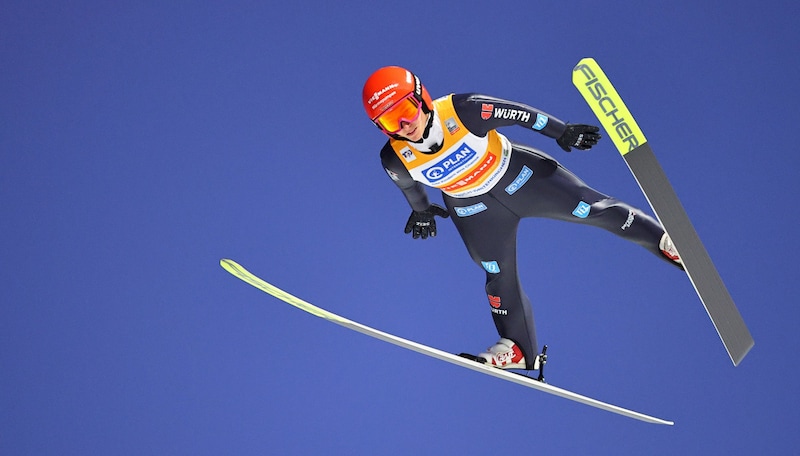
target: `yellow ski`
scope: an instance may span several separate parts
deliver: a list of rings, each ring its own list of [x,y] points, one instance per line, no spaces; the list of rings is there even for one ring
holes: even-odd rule
[[[675,192],[637,123],[604,72],[592,58],[584,58],[573,68],[572,81],[598,118],[630,169],[653,210],[668,233],[680,256],[685,270],[719,335],[734,365],[738,365],[753,346],[754,341],[736,306]]]

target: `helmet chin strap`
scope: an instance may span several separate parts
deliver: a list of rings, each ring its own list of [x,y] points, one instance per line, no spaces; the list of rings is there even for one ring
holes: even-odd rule
[[[430,112],[428,116],[428,120],[421,140],[419,142],[423,141],[428,138],[431,128],[433,124],[434,117],[434,113]]]
[[[442,147],[444,138],[441,129],[441,125],[433,121],[436,116],[434,111],[430,111],[429,114],[427,123],[421,139],[413,143],[424,145],[427,143],[434,142],[427,146],[431,154],[432,153],[437,153]],[[430,137],[432,132],[436,137]]]

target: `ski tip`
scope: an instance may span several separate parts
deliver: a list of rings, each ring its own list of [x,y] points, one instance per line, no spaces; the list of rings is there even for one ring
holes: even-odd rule
[[[575,65],[574,69],[576,69],[582,65],[597,65],[597,63],[594,58],[590,57],[584,57]]]
[[[244,268],[233,260],[224,258],[219,260],[219,263],[221,267],[230,273],[236,275],[236,271]]]

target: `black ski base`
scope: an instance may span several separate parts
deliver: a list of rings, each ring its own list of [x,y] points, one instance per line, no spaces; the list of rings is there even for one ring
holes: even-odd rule
[[[544,367],[547,361],[547,354],[546,354],[548,346],[545,345],[541,354],[537,355],[538,359],[538,370],[539,374],[536,380],[545,383],[544,371]],[[458,356],[462,357],[481,364],[487,364],[486,359],[467,353],[459,353]],[[529,375],[520,374],[512,371],[508,371],[522,376],[530,378]]]

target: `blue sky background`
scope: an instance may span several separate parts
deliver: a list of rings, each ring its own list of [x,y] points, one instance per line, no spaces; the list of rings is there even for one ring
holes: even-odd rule
[[[800,454],[798,382],[797,216],[798,45],[798,2],[591,1],[410,2],[52,2],[11,0],[0,6],[0,336],[0,455],[499,454],[636,455],[713,454]],[[380,167],[377,153],[385,138],[365,118],[359,96],[364,79],[377,67],[396,63],[416,71],[433,95],[472,91],[523,101],[570,122],[597,122],[571,81],[572,66],[587,55],[596,58],[621,93],[660,159],[757,342],[741,365],[734,369],[686,276],[602,230],[549,221],[525,220],[519,232],[520,274],[534,305],[540,342],[549,344],[549,383],[676,422],[674,427],[648,425],[507,383],[386,344],[309,316],[240,282],[218,267],[219,258],[232,258],[276,285],[343,316],[450,352],[479,351],[497,340],[483,290],[483,273],[469,258],[450,220],[441,223],[435,241],[413,241],[401,232],[410,209]],[[596,188],[644,208],[647,204],[623,161],[607,138],[591,152],[562,153],[553,140],[513,127],[503,133],[552,154]]]

